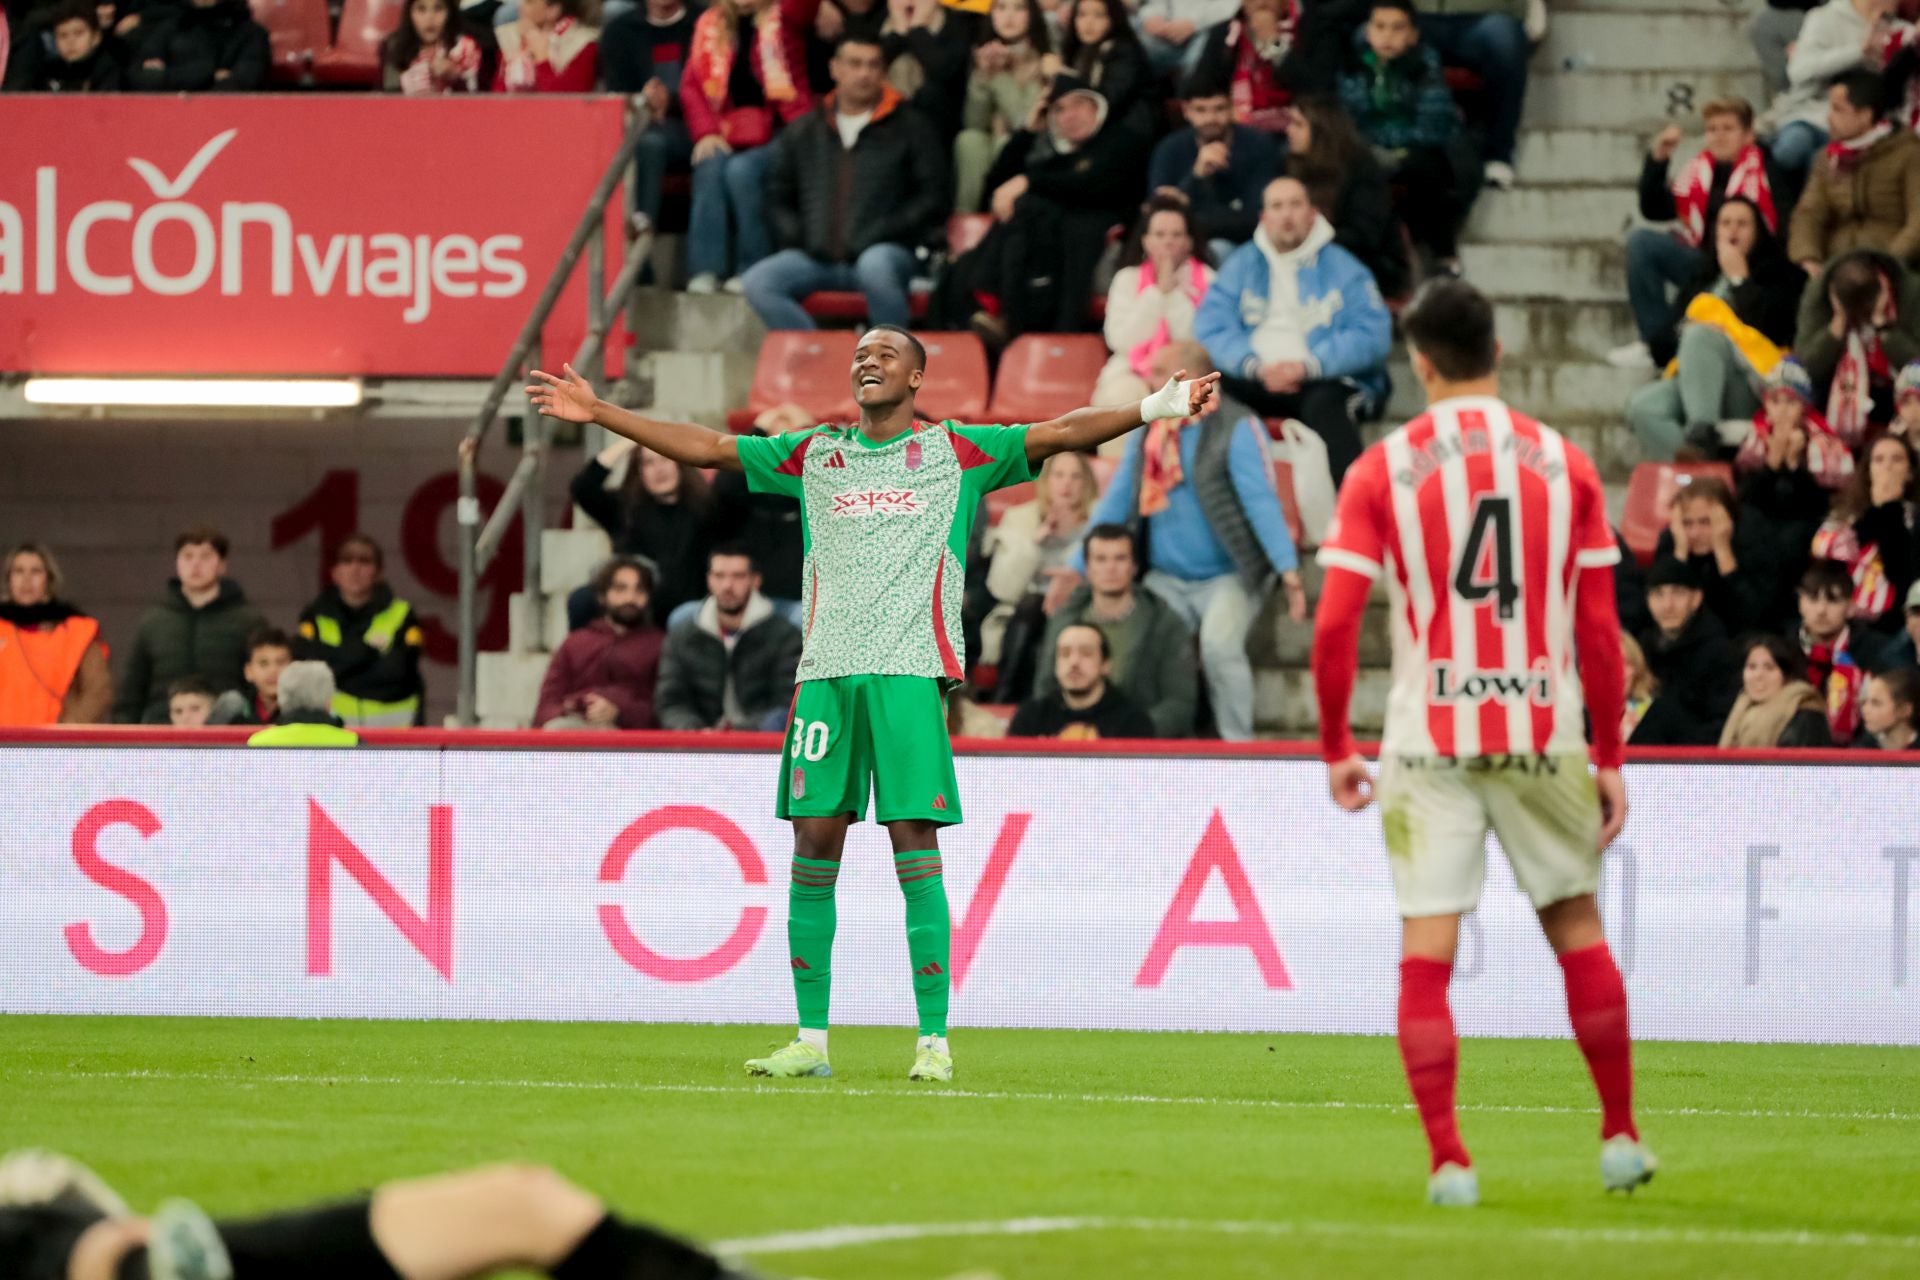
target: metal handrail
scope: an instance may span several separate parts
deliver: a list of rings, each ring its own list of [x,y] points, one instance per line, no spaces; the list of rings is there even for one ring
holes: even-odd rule
[[[540,581],[541,539],[545,524],[545,470],[550,432],[543,416],[529,411],[523,433],[523,455],[483,528],[477,489],[477,456],[508,394],[524,380],[530,356],[583,251],[588,253],[588,330],[571,363],[586,367],[594,352],[602,349],[615,317],[619,316],[652,249],[652,229],[643,229],[628,245],[620,270],[604,294],[605,211],[627,172],[635,146],[652,119],[643,99],[632,99],[627,132],[603,174],[459,447],[457,523],[459,583],[458,622],[459,681],[455,717],[462,728],[477,723],[477,580],[493,560],[516,513],[523,516],[525,542],[523,605],[527,619],[536,623],[545,613]]]

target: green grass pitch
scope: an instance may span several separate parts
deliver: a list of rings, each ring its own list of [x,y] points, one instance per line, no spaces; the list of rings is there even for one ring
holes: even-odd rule
[[[364,1188],[383,1179],[499,1159],[548,1161],[628,1212],[710,1240],[736,1242],[769,1274],[843,1279],[1376,1276],[1920,1276],[1920,1050],[1653,1043],[1637,1047],[1642,1131],[1664,1160],[1659,1178],[1631,1199],[1600,1192],[1592,1090],[1570,1042],[1466,1040],[1462,1050],[1463,1129],[1481,1171],[1483,1207],[1439,1212],[1422,1204],[1426,1155],[1390,1039],[1358,1037],[956,1031],[953,1088],[909,1086],[910,1030],[836,1029],[836,1080],[754,1085],[739,1064],[785,1038],[780,1028],[744,1027],[0,1017],[0,1146],[49,1145],[87,1159],[141,1207],[168,1193],[193,1196],[218,1215],[253,1212]]]

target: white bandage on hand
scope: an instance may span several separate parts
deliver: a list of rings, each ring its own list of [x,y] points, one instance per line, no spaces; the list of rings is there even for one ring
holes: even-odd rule
[[[1165,385],[1141,401],[1139,410],[1143,423],[1150,423],[1162,419],[1183,419],[1191,416],[1191,383],[1170,378]]]

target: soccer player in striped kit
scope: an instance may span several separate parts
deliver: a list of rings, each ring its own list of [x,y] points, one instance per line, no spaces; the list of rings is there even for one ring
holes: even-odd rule
[[[1477,906],[1485,874],[1485,835],[1493,829],[1562,966],[1572,1027],[1601,1097],[1602,1179],[1607,1189],[1629,1191],[1651,1178],[1657,1163],[1634,1127],[1627,994],[1604,935],[1596,900],[1602,852],[1623,827],[1627,809],[1620,769],[1624,673],[1611,567],[1619,558],[1595,467],[1574,444],[1499,400],[1493,308],[1483,295],[1459,281],[1439,281],[1422,290],[1401,320],[1429,409],[1367,450],[1346,475],[1319,561],[1325,572],[1312,653],[1324,752],[1334,801],[1355,812],[1377,799],[1404,933],[1397,1025],[1402,1060],[1432,1150],[1428,1200],[1439,1205],[1476,1205],[1478,1181],[1455,1119],[1457,1040],[1447,996],[1462,915]],[[1355,748],[1348,720],[1361,618],[1374,580],[1384,574],[1389,589],[1393,668],[1377,784]]]

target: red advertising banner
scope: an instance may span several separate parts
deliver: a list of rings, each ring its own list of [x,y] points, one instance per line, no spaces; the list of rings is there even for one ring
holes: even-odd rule
[[[65,374],[314,374],[489,377],[499,368],[623,133],[623,103],[615,97],[404,98],[383,96],[20,96],[6,97],[0,139],[0,371]],[[584,272],[577,272],[547,331],[548,350],[573,351],[585,330]],[[619,201],[609,208],[609,233],[618,232]]]

